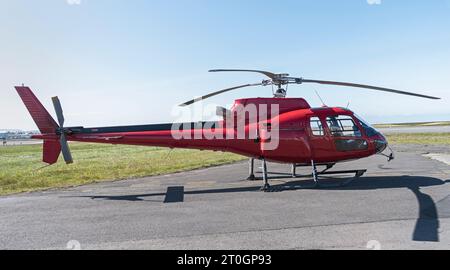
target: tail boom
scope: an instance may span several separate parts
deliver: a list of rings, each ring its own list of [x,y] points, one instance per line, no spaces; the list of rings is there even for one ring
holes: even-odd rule
[[[64,149],[62,141],[67,145],[67,141],[72,141],[98,143],[119,144],[150,146],[157,146],[175,148],[188,148],[219,151],[228,151],[244,155],[248,155],[259,151],[259,145],[257,143],[245,146],[240,143],[240,140],[224,140],[230,132],[234,134],[234,129],[227,130],[221,122],[172,123],[130,126],[100,127],[87,128],[81,127],[63,127],[62,109],[58,103],[55,109],[58,116],[58,108],[61,114],[58,117],[59,125],[51,116],[34,94],[29,87],[21,87],[15,87],[18,93],[39,129],[41,134],[32,136],[33,139],[40,139],[44,141],[43,146],[43,161],[49,164],[56,163],[61,152],[69,153],[68,149]],[[174,129],[184,135],[180,138],[176,138],[173,133]],[[223,135],[223,139],[217,139],[213,140],[207,139],[219,134]],[[67,163],[71,163],[71,158],[64,157]]]

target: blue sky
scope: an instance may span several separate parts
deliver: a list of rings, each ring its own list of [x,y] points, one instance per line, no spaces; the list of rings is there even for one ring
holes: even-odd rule
[[[371,122],[394,122],[440,120],[450,120],[450,0],[383,0],[376,4],[369,4],[367,0],[258,1],[254,0],[179,1],[59,0],[0,0],[0,128],[36,129],[12,86],[23,83],[31,87],[47,108],[53,113],[50,97],[58,95],[62,102],[66,118],[66,125],[85,126],[136,124],[177,121],[180,116],[173,106],[202,94],[243,83],[258,82],[264,78],[255,74],[211,74],[206,71],[213,68],[241,68],[262,69],[315,79],[337,80],[378,85],[443,97],[440,102],[367,90],[311,85],[291,86],[287,95],[305,97],[313,107],[321,104],[313,90],[317,90],[329,106],[346,106],[350,101],[350,108]],[[270,96],[270,88],[247,88],[212,98],[207,103],[229,106],[235,98],[258,96]],[[185,120],[201,120],[202,116],[197,114]]]

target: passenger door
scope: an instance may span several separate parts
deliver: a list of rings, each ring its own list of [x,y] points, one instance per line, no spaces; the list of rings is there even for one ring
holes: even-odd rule
[[[309,119],[309,139],[311,150],[311,156],[315,162],[327,162],[327,161],[334,150],[334,148],[331,143],[331,138],[324,127],[325,127],[323,119],[316,116],[311,116]]]

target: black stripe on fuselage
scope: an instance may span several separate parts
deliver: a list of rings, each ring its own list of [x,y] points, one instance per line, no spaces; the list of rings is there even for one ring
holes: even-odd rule
[[[192,122],[188,123],[174,123],[158,124],[144,125],[124,126],[102,127],[93,127],[89,128],[79,127],[70,127],[66,129],[70,130],[74,134],[82,133],[85,134],[108,133],[136,132],[155,131],[161,131],[170,130],[178,128],[178,130],[201,129],[205,127],[208,128],[215,128],[219,127],[218,122]]]

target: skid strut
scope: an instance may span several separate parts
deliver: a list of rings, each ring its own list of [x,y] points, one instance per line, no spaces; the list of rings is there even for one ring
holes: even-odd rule
[[[314,160],[311,160],[312,171],[312,175],[314,182],[314,186],[317,187],[319,186],[319,182],[318,177],[317,168],[314,162]]]
[[[297,164],[293,163],[292,166],[291,170],[292,178],[296,178],[297,174],[296,176],[296,170]]]
[[[256,179],[254,173],[254,160],[255,159],[251,158],[249,160],[249,175],[247,179],[251,181]]]
[[[271,188],[268,182],[268,178],[267,165],[266,161],[263,157],[262,162],[263,180],[264,183],[262,187],[261,186],[261,191],[267,192],[271,191]]]

